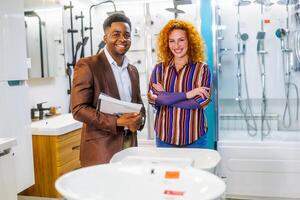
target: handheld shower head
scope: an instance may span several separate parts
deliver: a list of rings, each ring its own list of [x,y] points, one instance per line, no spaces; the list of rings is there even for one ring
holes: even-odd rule
[[[244,34],[240,34],[242,35],[240,36],[242,41],[244,41],[248,40],[249,36],[247,33],[242,33]]]
[[[76,49],[75,47],[77,53],[78,49],[79,50],[82,45],[82,42],[80,40],[76,45]]]
[[[280,0],[276,2],[278,3],[276,4],[281,5],[293,5],[298,3],[298,0]]]
[[[256,39],[258,40],[262,40],[266,38],[265,37],[266,32],[260,31],[258,32],[257,33]]]
[[[243,33],[243,35],[242,33],[240,37],[243,42],[242,47],[244,53],[246,49],[246,45],[245,41],[248,40],[249,36],[247,33]]]
[[[281,28],[278,28],[275,33],[276,37],[280,39],[281,45],[281,49],[284,50],[284,37],[285,37],[287,33],[285,29]]]
[[[101,51],[100,50],[104,48],[106,44],[103,40],[99,43],[98,47],[97,54]]]
[[[89,38],[90,37],[84,37],[83,40],[80,45],[81,45],[81,49],[80,58],[83,58],[84,56],[84,48],[87,43],[87,42]],[[77,45],[76,48],[77,50]]]
[[[262,31],[258,31],[260,32],[257,32],[257,37],[256,35],[257,43],[257,52],[261,52],[263,49],[263,45],[265,37],[265,35],[266,33]]]
[[[90,37],[85,37],[83,38],[82,47],[84,47],[86,45],[89,38]]]
[[[281,28],[278,28],[275,33],[276,37],[280,39],[282,39],[286,36],[286,32],[287,33],[285,29]]]

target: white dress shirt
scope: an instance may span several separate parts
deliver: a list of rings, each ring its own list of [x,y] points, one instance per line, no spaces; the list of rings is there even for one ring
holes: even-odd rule
[[[106,48],[105,46],[104,51],[104,52],[111,66],[117,85],[119,94],[122,101],[131,102],[132,98],[132,90],[131,81],[128,71],[129,59],[125,56],[123,61],[122,66],[118,66],[117,63],[112,57]]]

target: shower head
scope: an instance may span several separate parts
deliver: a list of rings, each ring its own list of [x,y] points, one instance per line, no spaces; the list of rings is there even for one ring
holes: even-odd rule
[[[282,50],[286,49],[284,47],[284,37],[285,37],[287,33],[285,29],[281,28],[278,28],[275,33],[276,37],[279,38],[281,43],[280,42],[281,46],[281,50]]]
[[[101,50],[102,49],[105,47],[106,44],[103,40],[99,43],[97,53],[98,54]]]
[[[32,11],[26,11],[25,10],[24,15],[28,17],[33,17],[38,16],[36,12]]]
[[[173,0],[173,3],[174,7],[172,8],[168,8],[164,9],[170,12],[173,13],[174,13],[174,17],[177,18],[178,14],[181,14],[186,13],[184,11],[177,8],[178,5],[192,4],[192,1],[190,0]]]
[[[235,6],[246,6],[252,3],[250,2],[252,1],[246,0],[236,0],[234,3]]]
[[[114,10],[116,11],[106,12],[108,16],[109,16],[113,14],[121,14],[125,15],[125,12],[121,10],[120,11]]]
[[[86,44],[89,38],[90,37],[84,37],[83,39],[82,46],[84,47]]]
[[[167,11],[178,14],[181,13],[186,13],[184,11],[176,8],[166,8]]]
[[[76,49],[75,47],[76,52],[79,50],[83,43],[80,41],[76,44]]]
[[[298,3],[298,0],[280,0],[276,2],[278,3],[276,4],[281,5],[293,5]]]
[[[80,45],[81,45],[81,49],[80,58],[83,58],[84,56],[84,48],[87,43],[87,42],[89,38],[90,37],[84,37],[83,40]],[[77,50],[77,45],[76,47],[76,51],[77,51],[80,49]],[[77,54],[76,55],[77,57]]]
[[[80,41],[76,44],[75,51],[75,52],[73,56],[73,62],[72,60],[73,65],[74,67],[77,59],[77,55],[79,50],[82,45],[82,42]]]
[[[276,37],[280,39],[282,39],[286,36],[286,32],[287,33],[285,29],[281,28],[278,28],[275,33]]]
[[[183,5],[192,4],[192,0],[173,0],[174,5]]]
[[[244,41],[248,40],[249,36],[247,33],[244,33],[240,36],[242,41]]]
[[[244,41],[248,40],[249,36],[247,33],[243,33],[243,35],[242,33],[240,37],[243,42],[242,47],[244,53],[246,49],[246,42]]]
[[[275,3],[273,3],[269,0],[255,0],[254,3],[255,3],[266,6],[270,6],[274,4]]]
[[[265,39],[265,35],[266,33],[262,31],[260,31],[258,32],[257,33],[256,39],[258,40],[262,40]]]

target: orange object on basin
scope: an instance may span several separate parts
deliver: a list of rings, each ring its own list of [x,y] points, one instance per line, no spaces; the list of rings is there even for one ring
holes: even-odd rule
[[[166,179],[178,179],[180,175],[180,172],[178,171],[166,171],[165,176]]]

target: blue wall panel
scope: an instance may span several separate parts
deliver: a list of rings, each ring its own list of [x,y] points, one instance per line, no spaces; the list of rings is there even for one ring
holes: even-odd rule
[[[213,12],[212,14],[211,0],[201,0],[201,6],[200,10],[201,18],[201,32],[202,36],[204,39],[206,44],[207,62],[209,66],[212,76],[213,74],[213,47],[212,20]],[[210,104],[206,110],[206,114],[208,121],[208,135],[207,139],[208,147],[209,148],[213,149],[215,145],[216,126],[214,125],[216,124],[215,119],[215,114],[214,107],[216,106],[214,100],[214,95],[213,97],[212,95]],[[212,77],[212,84],[214,81],[214,77]],[[217,87],[214,84],[213,87]]]

